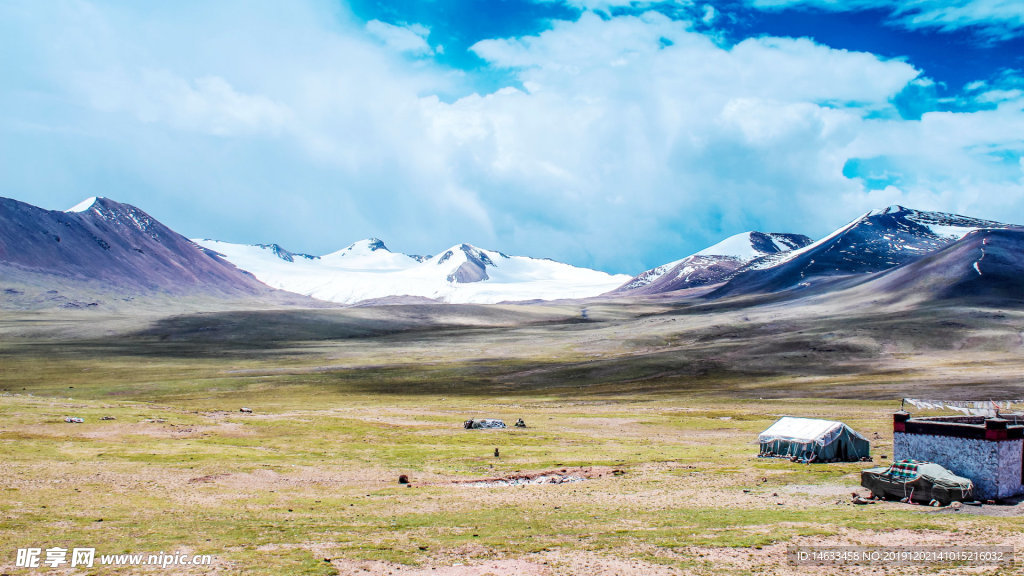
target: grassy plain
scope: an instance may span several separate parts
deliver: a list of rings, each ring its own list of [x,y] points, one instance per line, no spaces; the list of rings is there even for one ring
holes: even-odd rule
[[[212,568],[94,568],[83,573],[393,574],[726,574],[877,573],[881,568],[834,570],[787,565],[786,547],[795,544],[963,544],[1024,546],[1020,506],[985,507],[982,514],[889,503],[851,506],[863,464],[808,465],[756,458],[756,435],[783,414],[842,419],[872,440],[876,464],[891,453],[891,416],[902,396],[1019,397],[1024,313],[956,305],[927,309],[848,310],[771,302],[735,307],[615,302],[589,306],[589,320],[580,319],[579,305],[511,306],[413,306],[334,310],[228,312],[175,316],[108,316],[97,311],[5,314],[0,320],[0,570],[4,573],[82,573],[63,568],[22,569],[14,566],[18,547],[95,547],[99,554],[178,552],[215,555]],[[553,470],[584,476],[585,481],[554,485],[475,487],[462,482]],[[468,417],[524,418],[526,429],[465,431],[460,424]],[[891,573],[964,573],[947,565],[886,569]],[[1018,567],[971,569],[980,574],[1013,573]],[[64,416],[82,417],[84,424],[65,424]],[[409,475],[411,487],[397,483],[399,474]]]

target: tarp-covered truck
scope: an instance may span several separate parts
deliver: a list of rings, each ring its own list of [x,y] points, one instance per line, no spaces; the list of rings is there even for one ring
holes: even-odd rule
[[[896,499],[927,504],[935,501],[944,506],[954,501],[973,501],[973,483],[968,479],[956,475],[938,464],[907,459],[894,462],[888,467],[878,467],[861,471],[861,485],[870,490],[876,498]]]

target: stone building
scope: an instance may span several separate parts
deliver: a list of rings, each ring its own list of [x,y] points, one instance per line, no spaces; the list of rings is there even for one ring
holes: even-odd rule
[[[946,468],[955,474],[969,479],[974,483],[976,496],[981,500],[1008,498],[1024,493],[1024,418],[1020,415],[1007,415],[1003,417],[961,416],[927,417],[913,418],[908,412],[901,411],[894,413],[894,460],[909,459],[933,462]]]

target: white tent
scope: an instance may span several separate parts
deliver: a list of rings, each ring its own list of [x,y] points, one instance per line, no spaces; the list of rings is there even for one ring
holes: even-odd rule
[[[820,461],[829,460],[854,461],[869,456],[870,444],[867,439],[841,422],[817,419],[794,417],[782,417],[758,436],[761,457],[776,456]]]

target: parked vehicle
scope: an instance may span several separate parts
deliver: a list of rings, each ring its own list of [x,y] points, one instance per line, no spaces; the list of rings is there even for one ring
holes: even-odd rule
[[[972,481],[956,475],[938,464],[913,460],[901,460],[892,463],[889,467],[880,467],[864,470],[861,474],[861,485],[869,489],[876,498],[893,499],[927,504],[935,501],[944,506],[954,501],[972,501],[974,488]]]

